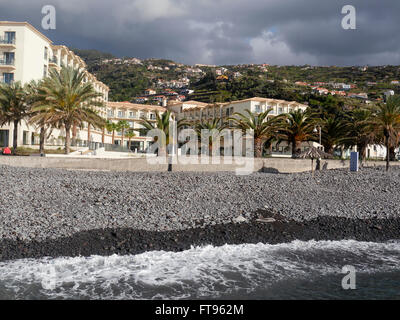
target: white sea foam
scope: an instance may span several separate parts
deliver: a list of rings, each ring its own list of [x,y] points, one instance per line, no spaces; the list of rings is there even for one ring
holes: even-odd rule
[[[164,298],[175,299],[229,296],[229,294],[249,293],[260,288],[266,288],[279,282],[294,279],[310,279],[329,274],[340,274],[343,265],[353,265],[359,273],[367,273],[400,269],[400,242],[372,243],[346,240],[344,241],[295,241],[291,243],[274,245],[262,244],[253,244],[197,247],[183,252],[149,252],[137,255],[103,257],[99,256],[70,258],[52,258],[18,260],[0,263],[0,298],[60,298],[93,299],[159,299]]]

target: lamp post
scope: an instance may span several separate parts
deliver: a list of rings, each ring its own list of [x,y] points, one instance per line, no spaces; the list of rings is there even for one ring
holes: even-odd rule
[[[322,129],[320,125],[316,126],[315,125],[313,132],[315,133],[319,133],[319,143],[321,149],[322,141]],[[321,157],[317,158],[317,166],[316,170],[321,170],[321,158],[319,158]]]
[[[318,133],[319,131],[319,144],[322,145],[322,129],[320,125],[316,126],[315,126],[313,131],[314,133]]]

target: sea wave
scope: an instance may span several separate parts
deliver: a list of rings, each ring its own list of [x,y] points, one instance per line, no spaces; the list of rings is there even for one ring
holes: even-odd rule
[[[394,241],[383,243],[360,242],[351,240],[341,241],[295,241],[291,243],[274,245],[264,244],[253,244],[195,247],[183,252],[173,252],[155,251],[136,255],[103,257],[103,256],[30,259],[17,260],[0,263],[0,299],[169,299],[240,298],[253,297],[262,298],[270,290],[278,288],[281,283],[286,285],[292,281],[311,281],[329,275],[343,277],[342,268],[346,265],[353,265],[359,274],[372,274],[378,272],[400,271],[400,241]]]

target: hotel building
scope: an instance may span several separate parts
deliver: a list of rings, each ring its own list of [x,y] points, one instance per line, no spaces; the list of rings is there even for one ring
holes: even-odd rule
[[[234,116],[234,113],[240,113],[245,114],[245,110],[249,110],[253,113],[259,113],[264,112],[269,109],[271,109],[270,116],[271,117],[297,110],[305,111],[309,106],[297,102],[255,97],[248,99],[224,103],[220,103],[208,104],[200,102],[192,101],[170,104],[167,108],[175,113],[177,120],[184,119],[195,122],[198,121],[211,121],[216,118],[223,119],[220,121],[225,121],[229,118]],[[283,142],[278,145],[273,145],[271,148],[271,156],[291,156],[291,150],[287,143]],[[304,142],[301,147],[302,151],[312,146],[318,146],[320,145],[313,142]]]
[[[38,80],[42,79],[48,75],[50,69],[60,70],[62,66],[69,66],[85,72],[86,76],[84,81],[91,83],[96,91],[101,95],[98,99],[104,102],[108,101],[109,88],[103,83],[97,80],[96,77],[87,71],[85,62],[65,46],[61,45],[54,45],[51,40],[44,35],[27,22],[18,22],[0,21],[0,82],[5,83],[10,83],[16,81],[20,81],[23,85],[33,80]],[[109,138],[100,131],[96,130],[92,127],[88,128],[87,124],[82,128],[78,128],[72,133],[80,145],[88,145],[89,143],[110,143]],[[35,126],[31,126],[22,121],[18,129],[18,146],[37,147],[39,143],[38,130]],[[65,136],[65,132],[54,129],[46,141],[46,147],[54,148],[63,146],[63,140]],[[0,147],[11,146],[13,134],[13,124],[11,124],[0,128]],[[102,117],[107,118],[107,110],[105,108],[97,110]]]
[[[127,121],[131,129],[133,129],[136,136],[131,139],[131,150],[143,151],[147,149],[152,141],[152,139],[147,137],[144,128],[140,123],[140,120],[145,119],[155,123],[156,121],[156,113],[162,114],[167,110],[166,108],[154,105],[135,104],[128,102],[107,102],[107,120],[117,123],[120,121]],[[119,146],[128,147],[128,140],[125,136],[122,146],[122,132],[114,132],[114,144]],[[112,137],[112,132],[107,132],[108,138]]]
[[[171,104],[167,107],[177,115],[177,119],[185,119],[193,121],[208,121],[215,118],[226,119],[230,117],[235,113],[245,113],[246,108],[252,112],[257,113],[264,112],[269,109],[271,109],[270,115],[274,116],[296,110],[302,109],[304,112],[309,106],[296,102],[290,102],[282,100],[255,97],[253,98],[243,100],[224,103],[207,104],[201,102],[191,101]]]

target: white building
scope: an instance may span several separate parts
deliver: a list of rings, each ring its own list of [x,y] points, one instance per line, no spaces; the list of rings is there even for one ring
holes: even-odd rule
[[[130,128],[134,130],[135,137],[131,139],[131,150],[143,151],[147,149],[153,140],[146,137],[146,130],[140,123],[141,119],[146,119],[153,122],[156,122],[156,113],[163,114],[166,110],[163,106],[135,104],[127,102],[107,102],[107,117],[111,122],[117,123],[120,121],[128,121]],[[114,132],[114,144],[119,146],[128,147],[129,139],[122,137],[122,132]],[[107,137],[112,139],[112,132],[106,132]]]
[[[225,103],[208,104],[195,101],[188,101],[177,103],[167,106],[167,109],[173,111],[177,120],[185,119],[193,122],[200,121],[211,121],[216,118],[224,120],[231,117],[236,113],[240,113],[244,114],[247,109],[254,113],[259,113],[264,112],[269,109],[271,109],[270,115],[271,117],[297,110],[306,110],[309,106],[293,101],[287,101],[274,99],[254,97],[253,98]],[[291,150],[289,146],[282,142],[281,144],[272,146],[272,156],[276,156],[291,157]],[[302,151],[311,146],[319,146],[319,144],[306,142],[301,145]]]
[[[389,91],[384,92],[385,100],[386,100],[390,97],[395,95],[395,92],[392,90],[387,90]]]
[[[211,120],[216,117],[224,119],[230,117],[235,113],[244,113],[246,109],[250,110],[252,112],[263,112],[271,108],[271,116],[275,116],[281,114],[300,109],[302,110],[306,110],[308,106],[300,103],[274,99],[254,97],[253,98],[225,103],[208,104],[195,101],[186,101],[168,106],[168,109],[172,111],[177,115],[177,119],[200,120]]]
[[[91,83],[96,91],[101,94],[100,100],[104,102],[108,101],[109,88],[104,84],[96,79],[94,75],[86,71],[86,65],[84,61],[65,46],[59,45],[53,45],[52,41],[27,22],[20,22],[0,21],[0,81],[4,83],[10,83],[15,81],[19,81],[23,84],[29,83],[32,80],[39,80],[48,75],[51,68],[60,70],[62,66],[69,66],[84,71],[86,75],[85,81]],[[18,132],[18,145],[37,148],[39,140],[38,135],[38,129],[33,126],[28,126],[25,121],[21,122]],[[86,126],[83,128],[74,128],[73,135],[84,144],[88,145],[88,142],[103,143],[110,143],[105,140],[103,132],[95,130]],[[0,128],[0,147],[11,146],[13,134],[13,124]],[[46,142],[48,147],[62,147],[65,132],[54,130]],[[105,109],[97,110],[101,116],[106,117],[107,113]]]

